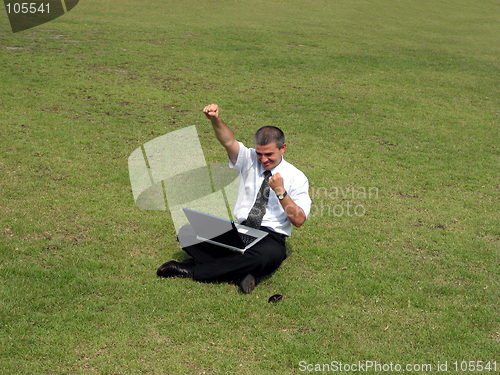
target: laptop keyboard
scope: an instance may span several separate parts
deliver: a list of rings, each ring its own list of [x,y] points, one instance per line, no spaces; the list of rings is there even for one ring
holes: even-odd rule
[[[238,233],[244,244],[246,246],[248,245],[256,239],[257,237],[252,236],[247,234],[242,233]]]

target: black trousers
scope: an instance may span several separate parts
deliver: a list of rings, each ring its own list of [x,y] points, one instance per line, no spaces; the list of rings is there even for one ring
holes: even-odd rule
[[[184,251],[192,257],[197,262],[193,269],[193,279],[201,281],[233,281],[237,282],[249,274],[258,277],[267,275],[275,271],[286,258],[286,251],[285,236],[277,233],[266,227],[260,227],[260,229],[269,233],[269,234],[256,244],[242,254],[230,250],[216,245],[196,240],[196,235],[189,224],[181,228],[178,235],[179,242]]]

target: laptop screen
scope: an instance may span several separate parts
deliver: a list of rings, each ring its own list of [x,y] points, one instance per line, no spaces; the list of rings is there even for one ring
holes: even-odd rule
[[[231,221],[210,215],[195,211],[187,209],[183,209],[193,229],[198,236],[208,239],[212,239],[216,237],[220,236],[228,232],[232,231],[233,227]]]

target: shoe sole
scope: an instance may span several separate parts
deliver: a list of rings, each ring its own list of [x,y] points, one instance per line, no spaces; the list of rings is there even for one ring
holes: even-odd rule
[[[246,294],[250,293],[254,290],[255,286],[255,279],[252,275],[248,274],[240,283],[240,287],[243,293]]]

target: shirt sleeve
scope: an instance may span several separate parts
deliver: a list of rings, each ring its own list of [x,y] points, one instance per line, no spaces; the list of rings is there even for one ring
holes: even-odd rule
[[[302,173],[297,174],[294,179],[291,185],[288,193],[295,204],[301,208],[304,212],[307,218],[310,212],[312,202],[309,193],[309,183],[307,177]]]
[[[228,156],[229,163],[229,167],[239,173],[242,173],[247,170],[251,167],[253,162],[251,150],[242,143],[238,141],[239,147],[239,154],[238,152],[236,163],[232,162]]]

